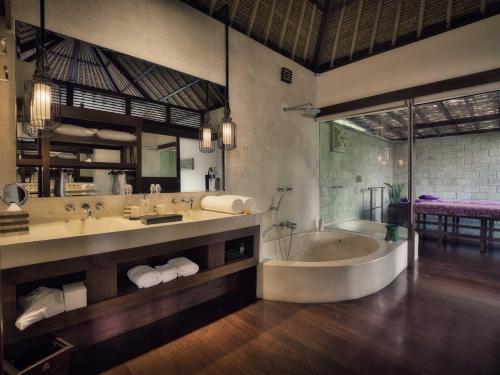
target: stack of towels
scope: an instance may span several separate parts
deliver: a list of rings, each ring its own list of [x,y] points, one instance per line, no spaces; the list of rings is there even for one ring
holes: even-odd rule
[[[147,288],[161,283],[165,283],[175,279],[178,277],[183,277],[195,274],[199,271],[199,265],[184,257],[170,259],[166,264],[153,267],[146,265],[141,265],[131,268],[127,273],[128,278],[139,288]]]
[[[243,214],[241,213],[251,214],[256,211],[257,206],[254,198],[244,196],[234,195],[223,195],[219,196],[208,196],[204,197],[201,201],[201,206],[203,210],[213,211],[232,214]]]

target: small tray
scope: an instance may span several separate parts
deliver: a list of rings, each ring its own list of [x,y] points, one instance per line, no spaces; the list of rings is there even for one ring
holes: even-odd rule
[[[142,217],[141,222],[146,225],[164,223],[182,221],[183,217],[182,215],[178,214],[169,214],[165,215],[147,215]]]

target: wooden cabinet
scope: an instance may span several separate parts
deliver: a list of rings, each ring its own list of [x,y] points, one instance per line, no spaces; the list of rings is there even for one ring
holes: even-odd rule
[[[244,293],[255,298],[256,284],[256,267],[258,263],[259,236],[260,230],[259,225],[241,229],[147,246],[120,250],[101,254],[8,269],[2,272],[2,288],[3,294],[2,305],[4,316],[4,339],[7,346],[48,334],[54,334],[79,347],[90,345],[153,322],[228,293]],[[15,327],[17,298],[40,286],[61,288],[63,284],[76,281],[84,281],[87,287],[88,307],[69,311],[34,324],[22,332]],[[139,289],[125,276],[128,269],[139,264],[155,265],[164,264],[170,259],[178,256],[185,256],[199,264],[200,269],[197,274],[177,279],[145,289]],[[236,261],[226,262],[225,255],[227,244],[233,241],[244,241],[248,252]]]

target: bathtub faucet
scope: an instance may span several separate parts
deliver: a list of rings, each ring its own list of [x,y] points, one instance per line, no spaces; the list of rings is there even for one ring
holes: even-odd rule
[[[288,228],[292,230],[295,230],[297,226],[297,224],[293,222],[287,221],[283,222],[282,221],[279,225],[280,227],[284,227]]]

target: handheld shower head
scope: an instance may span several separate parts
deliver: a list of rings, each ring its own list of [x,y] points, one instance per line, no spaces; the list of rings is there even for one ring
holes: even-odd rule
[[[310,103],[306,103],[308,104],[304,104],[292,107],[287,108],[283,108],[284,113],[285,112],[292,111],[303,111],[302,116],[308,118],[315,118],[320,112],[320,110]]]

